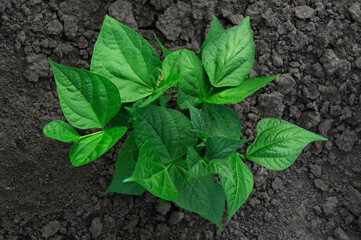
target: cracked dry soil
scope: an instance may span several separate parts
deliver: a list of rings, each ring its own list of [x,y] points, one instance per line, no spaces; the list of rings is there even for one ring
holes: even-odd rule
[[[356,0],[243,0],[133,0],[0,0],[0,235],[0,239],[240,239],[268,240],[273,239],[303,239],[352,240],[361,239],[361,65],[361,3]],[[195,214],[183,210],[171,203],[165,203],[161,208],[157,207],[158,199],[148,194],[136,197],[103,193],[112,178],[114,164],[121,142],[102,157],[80,168],[73,168],[68,159],[69,145],[42,136],[42,129],[50,120],[64,119],[59,105],[54,81],[47,61],[47,57],[66,65],[88,69],[93,47],[106,13],[141,33],[160,53],[152,34],[153,30],[170,50],[186,48],[197,52],[210,26],[211,17],[214,13],[226,28],[236,25],[248,14],[251,18],[256,50],[256,62],[251,76],[262,76],[280,73],[280,78],[238,104],[231,106],[243,120],[243,133],[246,138],[255,137],[256,122],[265,117],[278,117],[327,137],[330,141],[311,143],[290,168],[282,172],[270,171],[247,161],[255,176],[254,192],[221,233],[214,225]]]

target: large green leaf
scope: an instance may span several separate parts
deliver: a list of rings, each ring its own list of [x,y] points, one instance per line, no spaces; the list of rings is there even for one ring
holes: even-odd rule
[[[139,149],[138,148],[135,142],[134,132],[130,130],[129,134],[124,142],[121,147],[118,154],[117,159],[115,166],[115,171],[117,172],[118,170],[125,162],[130,161],[135,161],[137,158]]]
[[[208,137],[205,143],[206,145],[206,150],[205,159],[209,161],[211,160],[218,159],[225,159],[227,158],[235,152],[238,148],[240,146],[246,142],[250,140],[249,139],[245,140],[229,139],[231,138],[221,137]]]
[[[198,214],[202,217],[214,223],[222,230],[222,215],[224,210],[225,204],[225,194],[223,189],[221,185],[215,182],[213,175],[208,175],[197,178],[193,178],[188,181],[188,174],[187,165],[186,161],[176,162],[170,169],[170,174],[178,191],[178,198],[174,202],[181,207],[189,211],[194,212]]]
[[[153,32],[154,37],[156,40],[164,56],[165,57],[173,52],[170,51],[166,48],[164,46],[161,42],[157,37],[155,33]]]
[[[205,72],[203,68],[202,63],[196,55],[191,51],[185,50],[180,53],[179,58],[179,73],[182,79],[179,84],[178,90],[177,103],[179,107],[183,109],[188,108],[187,102],[192,105],[196,106],[201,103],[208,93],[211,85],[208,80]]]
[[[211,95],[205,99],[206,102],[218,104],[235,104],[241,101],[273,80],[280,75],[274,75],[276,76],[262,77],[256,77],[246,78],[239,86],[228,88],[221,88],[215,89]]]
[[[241,125],[242,127],[241,121],[237,114],[228,108],[222,105],[204,104],[201,110],[206,115],[209,126],[207,132],[211,136],[218,136],[235,139],[239,140],[241,133]]]
[[[209,134],[207,133],[209,128],[209,124],[208,119],[204,112],[203,112],[197,108],[196,108],[190,104],[188,104],[192,126],[195,133],[203,140],[205,140],[208,136],[209,138]]]
[[[162,161],[166,163],[177,160],[187,152],[187,148],[195,145],[197,141],[196,134],[192,132],[192,128],[189,119],[180,112],[176,110],[157,106],[148,106],[135,111],[136,119],[134,123],[134,129],[136,142],[139,147],[149,140],[155,143],[159,151]]]
[[[57,87],[58,95],[61,107],[64,115],[70,124],[79,129],[102,128],[115,116],[121,107],[121,102],[119,94],[114,84],[104,77],[94,73],[85,70],[67,67],[56,63],[49,59],[54,75]]]
[[[78,140],[79,138],[77,131],[68,124],[66,122],[59,120],[55,120],[47,124],[43,129],[43,134],[48,137],[61,141],[66,142],[72,142]]]
[[[122,102],[132,102],[143,98],[149,95],[154,91],[158,77],[160,73],[161,61],[155,51],[147,41],[135,31],[125,26],[109,16],[106,16],[103,23],[98,39],[94,47],[91,65],[91,70],[106,77],[116,85],[122,98]]]
[[[234,213],[238,210],[247,199],[251,193],[253,188],[254,181],[252,172],[248,167],[237,155],[238,154],[234,154],[224,161],[231,163],[228,165],[224,164],[216,170],[219,174],[221,181],[223,187],[226,195],[227,203],[228,214],[227,218],[227,222],[229,222]],[[225,171],[225,167],[229,167],[229,171]]]
[[[145,190],[142,186],[135,182],[123,182],[123,180],[129,177],[133,174],[136,165],[136,161],[128,161],[123,164],[120,167],[115,174],[111,183],[107,190],[106,189],[105,194],[113,192],[122,194],[135,195],[141,195]]]
[[[108,122],[108,126],[111,128],[116,127],[120,127],[122,126],[129,127],[129,123],[128,121],[131,117],[132,116],[128,114],[124,111],[121,111],[121,112],[117,114]]]
[[[69,155],[71,162],[74,166],[80,166],[85,164],[93,160],[102,155],[110,149],[124,134],[128,129],[125,127],[117,127],[115,128],[109,128],[99,132],[85,136],[81,137],[79,140],[74,142],[70,149]]]
[[[252,161],[272,170],[283,170],[289,167],[294,162],[305,146],[314,141],[320,140],[327,141],[327,139],[280,119],[265,118],[258,123],[257,130],[258,135],[253,144],[249,146],[247,150],[247,158]]]
[[[202,63],[209,77],[211,84],[215,87],[238,86],[246,79],[246,77],[253,67],[255,55],[252,32],[250,25],[250,20],[247,16],[240,24],[227,30],[219,35],[205,46],[202,55]]]
[[[156,196],[165,200],[171,201],[178,199],[178,193],[176,188],[173,182],[168,173],[168,168],[164,167],[162,162],[157,148],[155,144],[150,141],[143,144],[140,150],[139,158],[136,165],[134,172],[132,176],[124,180],[124,182],[129,182],[133,181],[138,183],[151,193]]]
[[[225,31],[223,27],[219,22],[217,18],[213,15],[212,20],[211,27],[210,31],[202,45],[199,54],[199,56],[202,57],[202,53],[204,49],[208,44],[210,42],[216,38],[217,36]]]

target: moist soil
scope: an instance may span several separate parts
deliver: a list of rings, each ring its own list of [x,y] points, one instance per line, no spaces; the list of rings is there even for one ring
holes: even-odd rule
[[[274,239],[321,239],[334,240],[361,239],[361,70],[361,3],[356,0],[263,0],[192,0],[128,0],[0,0],[0,231],[0,239],[249,239],[265,240]],[[153,30],[168,49],[173,51],[184,48],[198,52],[209,28],[213,13],[226,28],[236,25],[246,16],[250,16],[256,48],[255,66],[250,76],[282,75],[276,80],[238,104],[230,105],[243,120],[243,138],[256,137],[256,123],[264,117],[281,118],[328,138],[328,142],[318,142],[308,145],[292,166],[284,171],[270,171],[246,160],[255,176],[255,187],[247,202],[242,206],[222,232],[212,223],[171,203],[158,207],[159,199],[148,193],[138,196],[103,194],[114,174],[114,164],[121,142],[102,157],[78,169],[71,165],[68,157],[69,145],[44,137],[41,128],[54,119],[64,120],[57,97],[56,88],[47,57],[65,65],[88,69],[92,53],[105,13],[136,30],[150,42],[160,55],[160,50],[151,34]]]

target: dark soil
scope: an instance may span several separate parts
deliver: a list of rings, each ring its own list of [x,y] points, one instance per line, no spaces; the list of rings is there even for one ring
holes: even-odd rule
[[[361,239],[361,59],[361,3],[356,0],[246,0],[242,1],[230,0],[128,0],[0,0],[0,239],[190,239],[323,239],[332,240]],[[254,34],[256,53],[256,63],[251,75],[262,76],[282,73],[281,77],[242,102],[231,107],[242,117],[245,137],[254,137],[256,124],[262,117],[279,117],[326,137],[329,141],[309,144],[290,169],[280,172],[267,170],[249,162],[255,177],[254,192],[221,233],[211,222],[169,203],[157,208],[159,200],[148,193],[137,197],[103,193],[112,179],[114,163],[120,143],[104,156],[80,168],[71,167],[68,156],[69,145],[42,136],[42,128],[49,122],[56,119],[64,119],[58,102],[55,85],[47,57],[66,65],[88,69],[93,47],[106,13],[140,32],[160,52],[152,36],[153,30],[170,50],[186,48],[197,52],[209,28],[212,14],[216,15],[226,28],[233,26],[249,14]]]

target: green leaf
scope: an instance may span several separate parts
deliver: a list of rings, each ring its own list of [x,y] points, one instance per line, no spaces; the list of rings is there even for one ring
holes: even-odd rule
[[[153,34],[162,52],[164,56],[165,57],[173,52],[170,51],[166,48],[164,46],[158,38],[157,38],[155,33],[153,31]]]
[[[116,115],[108,122],[108,126],[111,128],[118,127],[123,127],[121,126],[129,127],[128,118],[129,120],[130,116],[124,112],[122,111]]]
[[[179,73],[182,79],[180,83],[179,82],[177,101],[178,106],[182,109],[188,108],[186,101],[191,105],[196,106],[201,103],[208,93],[211,86],[208,80],[205,72],[203,68],[202,63],[193,51],[183,50],[179,56]]]
[[[209,43],[213,40],[219,35],[225,31],[223,27],[219,22],[217,18],[213,15],[212,20],[211,27],[210,31],[202,45],[199,54],[199,56],[202,57],[202,53],[204,49],[208,44]]]
[[[173,97],[172,94],[163,94],[165,95],[161,95],[159,98],[159,102],[160,106],[166,106],[167,104],[172,98]]]
[[[280,75],[274,75],[276,76],[262,77],[254,77],[248,78],[244,81],[238,86],[229,88],[222,88],[216,89],[212,95],[205,99],[206,102],[218,104],[235,104],[241,101],[273,80]]]
[[[255,55],[252,32],[250,25],[250,20],[247,16],[240,24],[227,30],[219,35],[212,41],[206,45],[202,54],[202,62],[210,80],[211,84],[215,87],[238,86],[246,79],[246,77],[253,67]]]
[[[140,150],[139,158],[136,165],[135,170],[133,174],[130,178],[125,179],[124,182],[128,182],[133,181],[138,183],[151,193],[156,196],[165,200],[171,201],[177,199],[178,195],[177,190],[173,182],[168,173],[168,168],[164,167],[162,162],[157,148],[155,144],[150,141],[143,144]]]
[[[116,128],[109,128],[99,132],[83,136],[78,141],[74,142],[70,149],[69,155],[72,164],[77,167],[85,164],[93,160],[102,155],[110,149],[124,134],[128,129],[125,127],[118,127]]]
[[[121,107],[121,100],[118,92],[114,84],[104,77],[94,73],[85,70],[67,67],[56,63],[49,59],[50,64],[52,68],[56,82],[59,100],[64,115],[70,124],[79,129],[102,128],[117,114]]]
[[[125,26],[113,18],[106,16],[103,23],[98,39],[94,47],[91,65],[91,71],[98,73],[106,77],[116,85],[118,89],[123,102],[132,102],[143,98],[149,95],[154,91],[158,77],[160,73],[161,62],[158,55],[147,41],[135,31]]]
[[[150,97],[139,106],[139,108],[144,107],[150,104],[156,100],[161,96],[163,92],[176,85],[180,80],[180,76],[177,74],[171,74],[168,78],[162,81],[159,87],[159,88],[156,89]]]
[[[253,188],[254,182],[253,175],[251,171],[248,167],[237,155],[238,154],[234,154],[224,161],[231,163],[228,165],[224,164],[222,165],[218,165],[216,170],[219,174],[221,181],[223,187],[226,195],[227,203],[228,214],[227,219],[227,224],[233,215],[243,204],[251,193]],[[228,167],[228,171],[224,169]]]
[[[138,148],[135,142],[134,132],[132,131],[130,131],[128,136],[122,145],[120,149],[118,154],[117,159],[115,166],[115,171],[116,173],[121,166],[121,165],[128,161],[135,161],[137,158],[139,149]]]
[[[222,230],[222,215],[224,210],[225,204],[225,196],[223,188],[220,184],[215,183],[214,176],[212,175],[203,176],[198,178],[193,178],[188,181],[188,175],[187,164],[185,161],[181,161],[174,164],[170,169],[170,175],[173,180],[176,187],[178,191],[178,198],[174,202],[181,207],[189,211],[194,212],[198,214],[202,217],[214,223]]]
[[[204,112],[201,111],[190,104],[188,104],[188,109],[189,107],[191,121],[193,129],[198,135],[201,139],[205,139],[210,135],[208,134],[207,133],[209,128],[209,124],[208,119]]]
[[[139,195],[143,194],[145,190],[142,186],[135,182],[123,182],[123,180],[129,177],[133,174],[136,165],[136,161],[128,161],[121,165],[121,166],[115,174],[111,183],[107,190],[103,193],[106,194],[111,193],[113,192],[122,194],[135,195]]]
[[[179,57],[181,52],[185,50],[179,50],[174,52],[173,52],[165,57],[162,64],[162,70],[161,70],[163,79],[167,79],[170,75],[171,73],[174,74],[178,74],[179,72]]]
[[[241,125],[242,127],[241,121],[237,114],[228,108],[222,105],[204,104],[201,110],[206,116],[208,120],[209,126],[206,132],[211,136],[217,136],[230,138],[239,140],[241,133]]]
[[[77,131],[68,124],[66,122],[59,120],[55,120],[46,125],[43,129],[43,134],[48,137],[64,142],[72,142],[78,140],[79,138]]]
[[[272,170],[283,170],[289,167],[294,162],[305,146],[314,141],[320,140],[327,141],[327,139],[280,119],[265,118],[258,123],[257,130],[258,135],[254,142],[247,148],[247,158],[252,161]]]
[[[245,140],[239,140],[222,137],[208,137],[205,143],[206,145],[206,150],[205,159],[209,161],[211,160],[218,159],[225,159],[227,158],[235,152],[238,148],[240,146],[246,142],[250,140],[249,139]]]
[[[138,146],[142,146],[145,142],[150,140],[158,147],[161,158],[161,160],[165,163],[171,162],[177,160],[187,152],[187,148],[195,145],[197,141],[196,135],[192,131],[190,120],[180,112],[176,110],[157,106],[147,106],[136,111],[136,119],[134,123],[134,129],[136,142]]]

